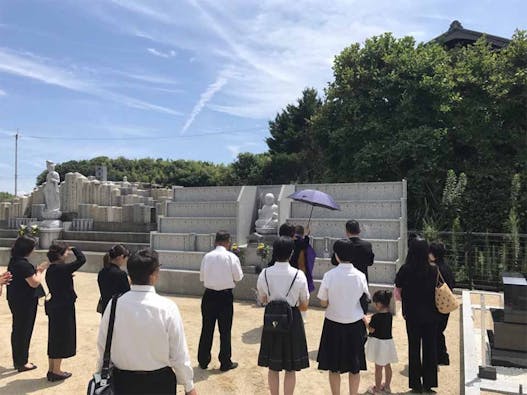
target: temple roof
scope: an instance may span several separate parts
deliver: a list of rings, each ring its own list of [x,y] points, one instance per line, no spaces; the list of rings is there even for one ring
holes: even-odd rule
[[[494,49],[500,49],[508,45],[510,40],[505,38],[471,30],[465,29],[459,21],[455,20],[451,24],[448,31],[431,40],[430,42],[436,42],[444,45],[449,49],[453,48],[458,45],[463,46],[473,44],[484,34],[487,40],[491,44]]]

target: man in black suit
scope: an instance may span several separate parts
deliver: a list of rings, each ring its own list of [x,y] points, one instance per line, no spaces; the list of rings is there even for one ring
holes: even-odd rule
[[[348,238],[353,246],[353,258],[352,262],[353,266],[365,274],[367,282],[368,280],[368,267],[374,264],[374,255],[371,243],[360,238],[360,226],[357,220],[349,220],[346,224],[346,234]],[[335,259],[332,255],[332,263],[335,264]]]

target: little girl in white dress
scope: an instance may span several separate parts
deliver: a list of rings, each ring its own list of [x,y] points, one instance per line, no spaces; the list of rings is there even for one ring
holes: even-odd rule
[[[367,360],[375,363],[375,385],[368,389],[368,394],[392,393],[390,387],[392,375],[391,363],[394,363],[398,361],[396,349],[392,336],[392,315],[389,310],[389,307],[392,296],[391,291],[376,291],[372,299],[374,306],[378,312],[372,316],[368,326],[369,336],[366,345],[365,351]],[[383,367],[385,380],[382,384],[382,379]]]

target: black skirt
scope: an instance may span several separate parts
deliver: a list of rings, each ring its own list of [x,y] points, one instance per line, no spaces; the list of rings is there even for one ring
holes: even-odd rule
[[[284,334],[276,334],[266,331],[262,332],[261,342],[258,360],[258,366],[267,367],[274,371],[279,371],[283,370],[290,371],[297,371],[309,367],[309,360],[305,333],[303,321],[299,310],[296,306],[292,308],[293,315],[292,328],[290,333]]]
[[[366,370],[366,362],[364,349],[366,338],[366,330],[364,322],[361,320],[347,324],[343,324],[325,318],[320,343],[317,359],[319,364],[318,369],[334,372],[344,373],[349,372],[355,374],[362,370]]]
[[[73,303],[63,306],[50,307],[47,309],[48,315],[48,358],[55,359],[68,358],[74,356],[76,353],[76,328],[75,307]]]

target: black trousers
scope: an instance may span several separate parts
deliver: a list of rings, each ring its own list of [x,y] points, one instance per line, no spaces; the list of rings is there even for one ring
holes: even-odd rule
[[[406,321],[406,325],[408,340],[409,354],[409,387],[413,389],[419,390],[423,388],[433,388],[438,386],[437,371],[437,323],[419,323]],[[421,346],[422,348],[422,359],[421,356]]]
[[[113,384],[114,394],[118,395],[139,394],[175,394],[177,383],[176,377],[172,369],[168,367],[153,371],[142,372],[121,370],[114,367],[113,372]]]
[[[202,317],[202,329],[199,343],[198,354],[198,361],[201,366],[207,366],[211,360],[211,351],[216,321],[218,321],[218,325],[220,334],[220,345],[219,360],[222,366],[227,366],[231,364],[231,332],[233,317],[233,296],[232,289],[218,291],[206,289],[202,299],[201,307]]]
[[[449,314],[442,314],[438,325],[438,329],[437,334],[438,334],[437,341],[437,354],[438,362],[442,362],[444,363],[449,361],[449,355],[447,351],[446,342],[444,332],[447,326],[449,318]]]
[[[12,356],[15,369],[28,363],[28,358],[30,342],[34,326],[36,316],[38,299],[34,298],[30,300],[21,302],[17,301],[10,301],[8,302],[12,315],[12,331],[11,336]]]

